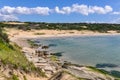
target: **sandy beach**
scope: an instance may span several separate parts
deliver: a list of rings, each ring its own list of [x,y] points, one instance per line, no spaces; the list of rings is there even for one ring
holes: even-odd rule
[[[108,31],[108,33],[104,33],[96,32],[85,30],[81,31],[75,30],[32,30],[26,31],[20,30],[13,28],[5,28],[5,30],[9,36],[10,39],[15,38],[31,38],[46,37],[62,37],[77,36],[96,36],[111,35],[120,35],[120,33],[118,33],[115,31]]]
[[[27,42],[28,39],[39,38],[45,38],[60,37],[74,37],[72,36],[76,37],[79,36],[77,37],[88,36],[109,36],[120,35],[120,33],[118,33],[115,31],[108,31],[108,33],[103,33],[90,31],[86,30],[82,31],[74,30],[32,30],[24,31],[19,29],[13,28],[4,28],[4,31],[7,33],[10,40],[11,41],[17,43],[19,46],[24,47],[30,47],[30,46]]]

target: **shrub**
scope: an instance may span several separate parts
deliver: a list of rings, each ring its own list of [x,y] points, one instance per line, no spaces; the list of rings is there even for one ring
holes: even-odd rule
[[[12,79],[13,80],[19,80],[17,75],[13,74]]]
[[[27,79],[25,75],[23,76],[24,80],[28,80]]]

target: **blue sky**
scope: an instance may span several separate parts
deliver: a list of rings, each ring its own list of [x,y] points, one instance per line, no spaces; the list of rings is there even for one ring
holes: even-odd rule
[[[120,23],[120,0],[0,0],[0,20],[3,21],[14,20],[23,21],[27,21],[44,22],[95,22],[112,23]]]

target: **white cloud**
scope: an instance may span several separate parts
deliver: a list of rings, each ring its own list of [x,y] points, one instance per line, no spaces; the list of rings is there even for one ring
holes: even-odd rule
[[[30,9],[31,13],[32,15],[32,13],[36,14],[45,15],[49,15],[49,13],[51,10],[47,7],[35,7],[37,8],[32,8]]]
[[[72,12],[75,12],[80,13],[84,15],[88,15],[89,13],[89,9],[87,5],[83,5],[73,4],[72,7]]]
[[[64,14],[66,13],[58,8],[60,7],[55,7],[55,12],[58,13]]]
[[[83,5],[76,4],[74,4],[70,7],[64,7],[61,9],[58,8],[60,7],[56,7],[55,10],[56,13],[66,14],[70,13],[69,14],[74,12],[79,13],[83,15],[87,15],[95,13],[100,14],[106,14],[110,12],[112,12],[112,10],[113,10],[111,6],[106,5],[105,7],[93,6],[89,6],[82,4]]]
[[[4,15],[0,14],[0,21],[15,21],[19,19],[15,16],[13,15]]]
[[[54,13],[63,14],[78,13],[82,15],[87,15],[96,13],[97,14],[106,14],[112,12],[112,10],[113,10],[111,6],[107,5],[105,7],[95,6],[90,6],[82,4],[81,5],[77,4],[73,4],[72,6],[68,6],[60,8],[57,6],[55,8],[51,9],[48,7],[35,7],[31,8],[27,7],[22,7],[18,6],[20,7],[15,7],[5,6],[2,8],[0,8],[0,19],[7,20],[15,20],[19,19],[17,17],[17,15],[22,15],[20,14],[25,15],[33,14],[44,15],[49,15],[51,12],[51,14]],[[114,14],[120,14],[120,12],[118,13],[119,12],[114,12]]]
[[[0,13],[3,14],[13,14],[13,13],[15,9],[14,7],[4,6],[4,7],[0,9]]]
[[[57,6],[56,8],[55,6],[54,12],[62,14],[69,14],[74,12],[79,13],[83,15],[88,15],[93,13],[104,14],[108,13],[112,11],[112,7],[107,5],[105,7],[93,6],[88,6],[83,4],[81,5],[77,4],[73,4],[73,5],[69,7],[69,6],[61,8],[61,9]],[[49,13],[50,13],[52,9],[50,9],[47,7],[37,7],[33,8],[23,7],[16,7],[4,6],[4,7],[0,9],[0,13],[3,14],[9,15],[10,14],[34,14],[45,15],[49,15]]]
[[[112,7],[108,5],[106,5],[105,8],[106,13],[109,12],[113,11]]]
[[[112,12],[112,10],[113,10],[111,6],[106,5],[105,7],[94,6],[90,6],[89,9],[89,13],[95,13],[102,14],[106,14],[110,12]]]
[[[51,10],[47,7],[37,7],[33,8],[23,7],[16,7],[4,6],[4,7],[0,9],[0,20],[8,21],[11,20],[18,20],[18,17],[15,15],[24,14],[22,15],[26,14],[24,15],[33,14],[45,15],[49,15],[49,14]]]
[[[62,10],[66,13],[68,14],[71,13],[71,8],[69,7],[63,7]]]
[[[29,8],[25,7],[16,7],[14,10],[13,14],[31,14],[31,10]]]
[[[111,14],[120,15],[120,12],[114,12]]]
[[[0,13],[3,14],[36,14],[45,15],[49,15],[50,9],[47,7],[37,7],[33,8],[21,7],[16,7],[4,6],[1,10],[0,8]]]
[[[69,7],[63,7],[60,11],[59,7],[55,7],[55,12],[58,13],[63,14],[67,14],[71,13],[71,8]]]
[[[106,10],[104,8],[96,6],[92,6],[91,8],[90,6],[90,11],[91,9],[90,13],[94,13],[102,14],[106,14]],[[91,12],[91,11],[92,11],[93,12]]]

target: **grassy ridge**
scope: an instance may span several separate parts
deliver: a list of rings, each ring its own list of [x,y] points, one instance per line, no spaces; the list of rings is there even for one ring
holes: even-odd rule
[[[3,28],[5,25],[1,23],[0,24],[0,57],[1,61],[5,64],[11,64],[15,66],[17,67],[15,68],[19,67],[26,68],[27,66],[31,67],[32,66],[33,68],[34,65],[29,62],[28,61],[25,56],[21,53],[20,48],[20,47],[13,43],[10,43],[6,33],[5,34]]]
[[[35,67],[33,63],[28,61],[24,54],[21,52],[21,48],[17,45],[14,43],[9,42],[9,39],[6,37],[3,36],[7,34],[3,33],[3,31],[0,25],[0,34],[1,32],[0,39],[0,62],[4,63],[2,64],[4,65],[8,65],[15,69],[20,69],[26,72],[34,72],[40,75],[41,76],[45,76],[45,75],[41,70],[41,69]]]
[[[23,54],[21,54],[19,47],[16,47],[15,44],[12,44],[13,48],[10,48],[8,43],[4,42],[0,39],[0,50],[1,48],[0,53],[0,59],[6,64],[7,63],[11,63],[16,65],[25,66],[29,63]]]

